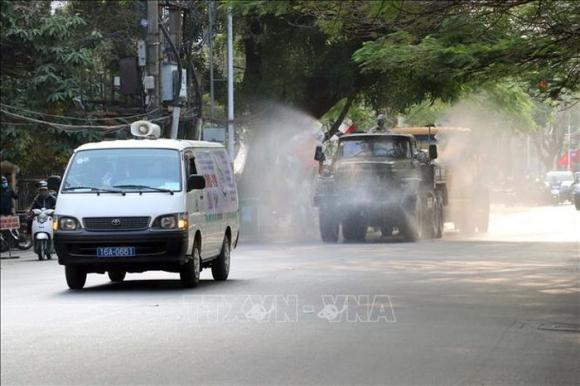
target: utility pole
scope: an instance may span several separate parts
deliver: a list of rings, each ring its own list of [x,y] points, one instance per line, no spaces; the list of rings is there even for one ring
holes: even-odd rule
[[[166,55],[174,61],[180,63],[179,54],[182,42],[181,35],[182,24],[181,7],[171,7],[169,10],[169,38],[170,42],[167,42],[167,46],[174,46],[177,52],[170,51],[172,55]],[[177,139],[179,132],[179,126],[181,110],[181,105],[179,99],[180,97],[181,83],[176,85],[177,90],[174,90],[174,94],[178,97],[173,101],[172,110],[172,121],[170,133],[170,139]],[[182,73],[177,76],[181,77]]]
[[[571,169],[571,148],[572,144],[571,125],[571,108],[569,108],[568,111],[568,149],[567,170],[570,171]]]
[[[159,9],[158,0],[147,0],[147,7],[147,75],[153,77],[153,89],[149,91],[151,109],[157,109],[161,106],[160,87],[160,40],[158,20],[159,20]]]
[[[215,104],[214,91],[214,80],[213,57],[213,34],[214,12],[214,0],[208,0],[208,33],[209,37],[208,44],[209,54],[208,52],[209,60],[209,66],[210,88],[210,118],[213,119],[214,117]]]
[[[235,133],[234,118],[234,95],[233,80],[234,76],[233,69],[233,25],[231,8],[228,8],[227,19],[227,69],[228,77],[227,75],[228,87],[228,149],[231,161],[233,162],[235,153],[234,150],[235,142],[234,137]]]

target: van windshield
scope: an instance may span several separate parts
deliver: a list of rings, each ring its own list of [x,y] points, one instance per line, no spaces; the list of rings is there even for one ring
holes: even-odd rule
[[[160,191],[181,191],[182,187],[181,181],[180,154],[177,150],[167,149],[134,149],[120,148],[118,149],[87,150],[77,152],[72,160],[64,180],[62,192],[89,192],[94,191],[98,192],[137,191],[149,192]]]

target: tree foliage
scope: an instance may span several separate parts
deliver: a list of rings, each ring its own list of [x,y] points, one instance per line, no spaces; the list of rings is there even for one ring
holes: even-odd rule
[[[1,32],[0,36],[1,64],[1,103],[19,108],[32,109],[52,114],[69,114],[74,107],[71,99],[81,93],[83,74],[93,68],[95,64],[93,50],[100,40],[99,33],[85,33],[86,21],[78,15],[62,12],[51,14],[50,1],[2,1],[0,3],[1,11]],[[1,128],[2,140],[2,156],[16,162],[27,173],[46,173],[62,168],[72,147],[81,142],[95,137],[95,133],[85,132],[70,134],[64,131],[16,121],[3,115]]]
[[[306,97],[333,94],[336,102],[352,93],[376,108],[400,111],[426,100],[452,101],[467,92],[474,91],[487,84],[511,77],[526,84],[528,93],[545,98],[558,99],[565,95],[574,95],[578,86],[578,51],[580,47],[580,3],[550,0],[540,1],[522,0],[471,2],[445,1],[338,1],[281,1],[273,2],[253,1],[228,3],[244,15],[247,67],[246,90],[259,91],[271,84],[279,86],[267,90],[272,97],[287,98],[289,84],[292,89],[290,101],[296,100],[296,95]],[[327,71],[336,71],[321,89],[316,80],[324,79]],[[293,68],[290,82],[285,86],[283,69]],[[314,94],[305,85],[314,85],[318,88]],[[309,64],[318,59],[323,66],[317,67]],[[307,105],[306,101],[299,100],[298,105]],[[270,83],[276,76],[279,83]],[[338,50],[342,55],[331,55]]]

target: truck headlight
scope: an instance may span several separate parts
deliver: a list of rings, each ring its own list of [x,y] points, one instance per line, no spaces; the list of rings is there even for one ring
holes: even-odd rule
[[[172,214],[160,216],[155,220],[153,225],[155,228],[168,229],[166,230],[173,229],[177,229],[184,230],[188,229],[188,218],[186,213],[179,214]]]
[[[60,230],[67,231],[73,231],[79,229],[80,225],[77,219],[76,219],[72,217],[59,217],[58,222],[58,227]]]

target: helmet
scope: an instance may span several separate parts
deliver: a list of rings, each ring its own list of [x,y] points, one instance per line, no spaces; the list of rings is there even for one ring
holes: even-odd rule
[[[48,186],[46,181],[42,180],[37,183],[37,186],[39,190],[48,189]]]
[[[384,125],[385,121],[385,115],[383,114],[379,114],[377,117],[377,124],[380,126]]]

